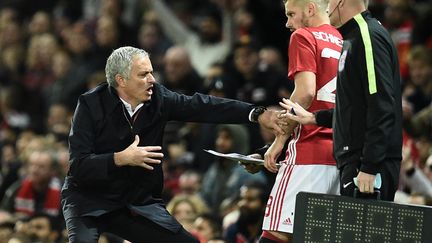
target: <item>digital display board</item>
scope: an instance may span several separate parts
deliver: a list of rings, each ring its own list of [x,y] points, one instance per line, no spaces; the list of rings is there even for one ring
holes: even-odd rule
[[[332,195],[301,192],[297,195],[295,216],[293,242],[298,243],[390,243],[423,243],[427,242],[432,243],[432,207],[405,205],[389,202],[373,200],[359,199],[348,197]]]

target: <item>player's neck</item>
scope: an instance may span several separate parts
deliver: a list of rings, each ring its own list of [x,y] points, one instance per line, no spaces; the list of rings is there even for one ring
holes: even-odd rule
[[[324,15],[317,15],[313,17],[315,18],[311,18],[309,24],[310,27],[318,27],[322,25],[329,24],[330,24],[330,21],[328,17]]]

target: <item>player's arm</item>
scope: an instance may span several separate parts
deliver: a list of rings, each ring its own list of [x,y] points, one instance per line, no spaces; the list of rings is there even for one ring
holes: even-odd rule
[[[294,90],[290,98],[290,100],[297,103],[305,109],[307,110],[311,105],[315,95],[316,87],[316,77],[315,73],[308,71],[303,71],[295,74],[294,78],[295,86]],[[277,172],[276,160],[279,156],[285,144],[289,137],[292,133],[294,129],[298,124],[296,121],[291,120],[287,120],[287,126],[285,134],[277,134],[275,139],[273,143],[265,154],[264,158],[265,160],[265,166],[269,171],[273,172]]]
[[[316,91],[316,77],[315,73],[308,71],[303,71],[295,74],[294,78],[295,86],[294,90],[290,98],[291,101],[298,104],[306,110],[310,107],[314,98]],[[286,135],[277,135],[279,136],[288,138],[290,136],[294,129],[298,124],[298,122],[291,120],[287,120],[288,125],[286,129]]]

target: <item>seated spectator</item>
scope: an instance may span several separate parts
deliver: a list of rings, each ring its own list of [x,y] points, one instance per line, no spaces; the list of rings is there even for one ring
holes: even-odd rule
[[[27,175],[24,179],[17,182],[10,186],[5,195],[2,201],[2,208],[8,211],[19,215],[30,216],[39,213],[45,213],[55,217],[60,216],[60,192],[61,186],[59,178],[54,177],[56,164],[55,159],[50,151],[46,150],[38,150],[30,153],[26,166],[27,166]]]
[[[176,220],[180,222],[187,231],[191,232],[193,223],[197,216],[201,214],[206,213],[209,211],[208,207],[202,199],[197,195],[178,195],[173,197],[166,207],[167,211],[171,213]]]
[[[50,15],[46,12],[42,11],[38,11],[32,16],[31,20],[28,25],[28,31],[31,36],[38,35],[50,32],[52,27],[51,24],[51,19]]]
[[[233,161],[217,157],[204,176],[201,192],[200,193],[207,203],[213,209],[215,214],[219,214],[219,209],[223,200],[237,193],[241,186],[248,180],[254,180],[262,182],[266,181],[265,177],[261,172],[256,174],[251,174],[247,172],[240,165]],[[234,152],[242,154],[247,154],[249,151],[249,135],[245,127],[241,125],[219,125],[215,145],[216,143],[216,151],[223,153],[230,153]]]
[[[1,150],[0,167],[1,171],[0,176],[1,174],[0,193],[0,201],[1,201],[8,187],[18,180],[19,176],[19,169],[21,168],[22,164],[21,160],[18,159],[18,157],[15,145],[13,142],[7,142],[2,144],[1,145]]]
[[[61,50],[56,52],[53,57],[53,64],[51,68],[55,79],[54,83],[44,89],[44,94],[46,101],[46,106],[48,107],[54,104],[61,103],[67,105],[68,109],[74,110],[78,99],[79,95],[86,91],[86,83],[81,80],[77,80],[76,74],[77,70],[72,68],[74,64],[71,55],[65,51]]]
[[[186,49],[182,47],[178,46],[174,46],[169,48],[166,52],[164,59],[165,64],[162,82],[168,89],[184,94],[188,95],[192,95],[196,92],[201,92],[203,88],[202,87],[203,82],[201,78],[198,74],[193,67],[188,53]]]
[[[9,219],[5,220],[0,220],[0,243],[7,242],[7,241],[11,236],[14,232],[15,222],[12,221],[12,219]],[[9,217],[11,217],[9,213]],[[4,213],[3,211],[2,213]]]
[[[179,184],[180,194],[190,195],[194,195],[198,193],[200,191],[202,182],[202,176],[199,172],[191,170],[187,170],[180,175],[179,180]]]
[[[240,211],[239,217],[236,222],[232,224],[225,230],[224,235],[225,240],[229,243],[235,243],[240,242],[249,243],[253,243],[259,240],[262,230],[262,224],[267,202],[268,192],[265,184],[254,182],[249,182],[240,188],[240,199],[238,202],[239,211]]]
[[[68,107],[64,104],[58,103],[53,103],[48,108],[48,113],[46,121],[46,129],[47,133],[54,135],[56,139],[56,141],[63,142],[67,143],[67,140],[71,124],[72,115]]]
[[[253,43],[237,43],[234,48],[233,53],[233,63],[231,69],[226,68],[226,80],[230,83],[237,85],[237,99],[253,103],[259,105],[267,106],[272,105],[277,105],[280,99],[286,96],[278,96],[288,94],[291,88],[286,75],[274,69],[262,69],[260,68],[258,47]]]
[[[230,52],[233,40],[232,26],[233,22],[231,14],[226,8],[228,6],[224,6],[222,19],[219,12],[210,9],[203,11],[198,15],[200,19],[197,33],[189,29],[176,15],[168,6],[165,1],[157,0],[151,0],[152,7],[158,16],[159,22],[166,36],[177,45],[184,46],[191,57],[191,63],[202,78],[212,64],[218,62],[223,61]]]
[[[222,226],[221,221],[217,216],[210,214],[200,214],[195,220],[193,224],[193,231],[198,237],[200,241],[200,243],[206,243],[211,240],[214,239],[221,237],[222,231]]]
[[[28,233],[33,242],[50,243],[56,243],[60,235],[61,229],[61,223],[55,218],[47,214],[39,213],[34,215],[30,216],[28,223]]]
[[[152,58],[152,62],[154,71],[156,73],[161,70],[162,70],[163,66],[163,57],[166,50],[173,44],[163,35],[162,31],[157,23],[153,23],[148,21],[142,23],[139,29],[138,38],[138,47],[142,48],[148,52]]]
[[[406,79],[408,76],[407,57],[411,47],[412,34],[414,21],[415,17],[414,12],[412,8],[413,4],[408,1],[402,0],[386,0],[386,5],[384,13],[383,25],[386,27],[389,32],[397,50],[399,63],[400,67],[399,67],[402,79]]]
[[[432,99],[432,54],[430,50],[423,46],[417,46],[412,49],[409,54],[408,58],[409,74],[410,72],[409,78],[406,83],[403,92],[403,96],[412,106],[412,113],[414,114],[418,112],[426,107],[431,103]]]

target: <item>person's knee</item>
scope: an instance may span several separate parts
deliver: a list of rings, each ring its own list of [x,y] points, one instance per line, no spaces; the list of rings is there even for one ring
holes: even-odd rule
[[[98,234],[93,232],[90,230],[82,230],[78,231],[69,231],[68,233],[69,243],[97,243],[98,241],[99,236]]]
[[[77,217],[75,218],[70,218],[66,219],[66,225],[69,241],[71,243],[97,243],[99,238],[99,232],[96,226],[93,221],[93,219],[84,217]]]

